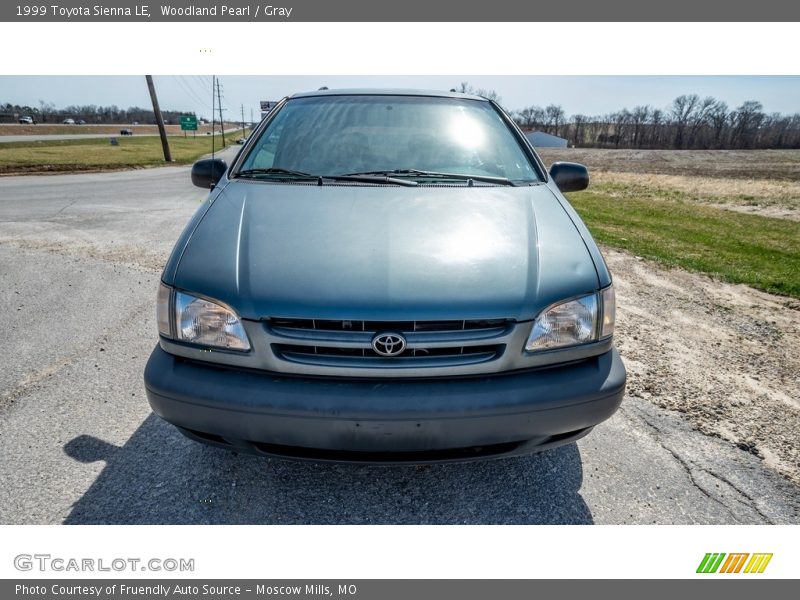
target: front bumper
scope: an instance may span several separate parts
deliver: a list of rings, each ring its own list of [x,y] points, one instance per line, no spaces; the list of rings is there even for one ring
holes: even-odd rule
[[[231,369],[175,357],[157,346],[149,359],[144,376],[148,400],[154,412],[195,439],[237,450],[284,457],[353,462],[424,462],[486,458],[531,453],[578,439],[615,412],[624,396],[626,372],[615,348],[601,355],[567,365],[499,375],[475,377],[377,380],[284,377],[277,374]]]

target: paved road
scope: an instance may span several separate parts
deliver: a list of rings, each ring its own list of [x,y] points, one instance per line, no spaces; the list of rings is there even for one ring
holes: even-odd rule
[[[90,134],[60,134],[38,135],[6,135],[0,136],[0,143],[22,142],[43,141],[75,140],[88,139],[102,139],[114,137],[120,137],[119,132],[115,133]],[[138,133],[133,137],[151,137],[158,136],[158,133]]]
[[[89,139],[104,139],[112,137],[120,137],[119,132],[114,133],[69,134],[54,134],[40,135],[36,134],[26,135],[0,135],[0,143],[19,142],[44,141],[72,140]],[[134,137],[154,137],[160,135],[157,133],[140,133],[135,131]],[[226,134],[232,134],[241,133],[241,128],[234,128],[225,131]],[[179,136],[181,133],[169,133],[170,137]]]
[[[330,466],[239,456],[190,442],[150,413],[144,394],[141,371],[155,342],[154,301],[159,271],[176,236],[204,194],[189,183],[188,167],[166,168],[102,174],[0,178],[0,318],[4,348],[0,384],[0,523],[732,523],[798,523],[797,489],[763,466],[759,459],[725,442],[696,433],[675,413],[666,412],[639,398],[627,398],[620,412],[579,443],[531,457],[461,465],[414,467]]]

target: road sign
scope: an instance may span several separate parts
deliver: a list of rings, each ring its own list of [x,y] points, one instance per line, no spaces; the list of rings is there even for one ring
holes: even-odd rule
[[[181,115],[180,120],[181,130],[186,131],[196,131],[198,128],[197,117],[192,115]]]
[[[277,101],[267,101],[263,100],[261,101],[260,102],[260,106],[262,113],[267,113],[272,110],[277,103]]]

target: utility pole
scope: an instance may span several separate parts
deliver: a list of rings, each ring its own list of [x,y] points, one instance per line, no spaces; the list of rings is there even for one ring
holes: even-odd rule
[[[211,160],[214,160],[214,83],[215,77],[213,74],[211,77]]]
[[[225,148],[225,137],[224,126],[223,113],[222,115],[223,110],[221,104],[221,100],[219,80],[218,77],[216,81],[217,89],[217,93],[218,107],[220,119],[222,140],[222,147]]]
[[[250,122],[251,126],[252,126],[254,122],[253,119],[253,111],[252,106],[250,110],[250,115],[251,117]]]
[[[156,121],[158,128],[162,146],[165,162],[172,162],[172,159],[162,115],[159,105],[154,85],[153,80],[151,75],[146,75],[146,79],[152,103]]]
[[[214,93],[215,77],[216,76],[212,75],[212,126],[211,130],[212,138],[212,160],[214,159],[215,143],[215,95]]]
[[[242,132],[242,136],[244,139],[245,135],[245,127],[244,112],[244,108],[242,103],[241,105],[241,114]]]

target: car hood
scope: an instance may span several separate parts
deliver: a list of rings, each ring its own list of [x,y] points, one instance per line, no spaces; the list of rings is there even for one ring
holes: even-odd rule
[[[547,185],[513,187],[325,185],[281,184],[236,180],[221,191],[191,235],[176,269],[174,283],[176,287],[220,300],[248,319],[275,317],[370,320],[415,320],[505,318],[528,321],[553,302],[597,289],[598,279],[593,261],[575,225]]]

